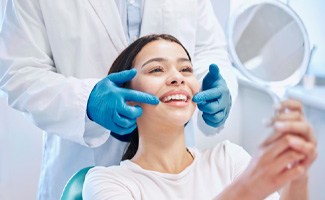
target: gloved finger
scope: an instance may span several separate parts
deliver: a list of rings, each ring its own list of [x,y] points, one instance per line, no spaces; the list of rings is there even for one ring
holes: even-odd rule
[[[136,124],[136,119],[130,119],[122,115],[121,115],[117,112],[115,112],[113,116],[112,120],[114,123],[116,125],[122,128],[126,129],[130,128]]]
[[[120,86],[121,85],[124,83],[129,81],[133,79],[135,76],[137,72],[136,69],[132,69],[130,70],[126,70],[108,75],[107,78],[116,84]]]
[[[210,114],[214,114],[220,112],[221,110],[225,110],[228,106],[229,103],[227,101],[217,100],[216,101],[203,103],[198,104],[198,106],[199,110],[205,113]]]
[[[216,123],[205,117],[205,116],[203,113],[202,117],[206,124],[210,126],[215,127],[215,128],[218,127],[218,123]]]
[[[206,119],[203,115],[202,117],[203,119],[207,125],[217,128],[218,127],[220,127],[225,123],[226,119],[227,118],[225,118],[219,122],[216,123],[207,118]]]
[[[209,67],[209,71],[207,75],[205,76],[204,81],[207,81],[208,83],[212,83],[219,79],[221,77],[220,74],[218,66],[215,64],[211,64]]]
[[[125,89],[124,92],[125,90],[124,96],[124,100],[129,101],[137,102],[140,103],[144,103],[148,104],[155,105],[159,104],[159,98],[151,94],[135,90],[129,89]]]
[[[224,91],[217,88],[213,88],[213,89],[206,90],[195,94],[192,99],[192,101],[198,103],[202,102],[206,102],[218,99],[222,96],[223,92]]]
[[[117,112],[121,115],[125,116],[126,118],[136,120],[136,118],[140,117],[142,114],[142,108],[139,106],[132,106],[128,105],[125,103],[124,103],[119,107],[121,108],[117,108]]]
[[[209,120],[209,121],[214,123],[217,124],[221,123],[225,118],[227,113],[226,112],[225,110],[222,110],[214,114],[209,114],[203,113],[203,116],[204,118]]]

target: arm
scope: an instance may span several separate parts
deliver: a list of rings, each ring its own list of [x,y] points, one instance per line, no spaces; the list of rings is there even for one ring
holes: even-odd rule
[[[299,200],[307,200],[309,199],[308,180],[308,175],[304,175],[304,176],[299,179],[300,180],[295,180],[286,186],[285,187],[281,193],[281,200],[288,200],[292,199]]]
[[[254,158],[246,170],[228,187],[216,198],[219,199],[243,199],[260,200],[265,198],[272,193],[282,189],[281,198],[283,200],[297,199],[304,200],[308,200],[308,179],[307,172],[310,166],[316,158],[316,143],[311,129],[309,125],[304,119],[302,113],[302,106],[297,101],[289,100],[282,103],[282,107],[279,111],[279,113],[275,119],[274,133],[263,142],[260,147],[260,155]]]
[[[51,134],[55,134],[63,138],[72,140],[81,144],[91,146],[98,146],[106,141],[108,137],[108,131],[88,119],[86,115],[86,108],[88,97],[93,87],[100,80],[92,79],[79,79],[72,77],[67,77],[58,73],[55,64],[48,39],[48,34],[44,22],[41,9],[38,1],[33,0],[27,1],[13,1],[8,1],[0,36],[0,63],[1,67],[0,76],[0,87],[8,96],[8,102],[10,106],[20,111],[28,114],[32,119],[35,125]],[[67,57],[66,59],[74,59]]]
[[[221,75],[225,81],[230,93],[232,101],[233,103],[235,101],[237,94],[237,80],[232,68],[228,55],[226,48],[226,42],[223,30],[215,16],[210,1],[206,0],[201,0],[203,1],[198,1],[198,11],[196,40],[195,51],[193,62],[195,68],[195,72],[198,78],[202,80],[207,73],[209,68],[209,64],[215,63],[218,67]],[[221,129],[207,126],[201,116],[203,114],[199,111],[198,122],[198,126],[204,134],[209,135],[213,135]],[[227,98],[226,101],[230,101]]]
[[[264,142],[264,146],[275,141],[282,137],[287,137],[291,134],[297,135],[300,140],[295,141],[295,151],[304,155],[304,159],[299,162],[295,162],[290,168],[299,168],[302,175],[297,177],[292,181],[285,185],[281,192],[281,199],[284,200],[296,199],[299,200],[305,200],[309,199],[308,181],[309,177],[308,175],[308,171],[310,167],[315,160],[317,156],[317,142],[315,136],[314,138],[313,130],[305,119],[303,113],[303,108],[300,102],[292,100],[287,100],[282,103],[282,107],[278,110],[279,114],[274,118],[275,124],[275,130],[277,130],[277,134],[274,135]]]

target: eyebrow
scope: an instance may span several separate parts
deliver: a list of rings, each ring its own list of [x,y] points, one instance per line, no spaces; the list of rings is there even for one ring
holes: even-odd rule
[[[160,57],[156,57],[158,58],[154,58],[150,59],[143,64],[141,68],[142,68],[146,65],[152,62],[164,62],[168,60],[168,59]],[[179,58],[178,57],[177,62],[182,62],[186,61],[191,62],[188,58],[185,58],[181,57],[183,58]]]

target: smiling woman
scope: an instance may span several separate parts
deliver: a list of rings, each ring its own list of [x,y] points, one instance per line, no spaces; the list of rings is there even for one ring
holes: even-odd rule
[[[307,199],[307,171],[316,156],[315,143],[311,129],[303,117],[301,104],[291,100],[284,102],[275,121],[275,132],[261,146],[261,152],[260,156],[252,160],[246,151],[240,147],[228,141],[223,142],[208,150],[200,151],[194,148],[189,148],[185,145],[184,132],[184,127],[191,117],[197,105],[192,101],[192,97],[199,91],[199,84],[193,73],[191,59],[186,50],[177,39],[169,35],[148,35],[137,40],[121,53],[114,63],[109,73],[113,73],[128,70],[136,70],[137,74],[132,80],[124,85],[125,87],[152,94],[158,97],[160,101],[158,105],[138,104],[129,99],[129,104],[141,106],[143,113],[136,121],[138,127],[132,133],[132,138],[127,150],[119,166],[92,168],[86,177],[83,193],[83,198],[92,200],[109,199],[220,199],[278,199],[279,195],[274,192],[283,187],[284,194],[283,199]],[[216,66],[211,66],[213,71],[217,71]]]
[[[194,94],[199,91],[199,83],[193,73],[193,69],[190,56],[186,49],[177,39],[172,36],[163,34],[161,35],[150,35],[139,39],[133,43],[119,55],[110,69],[109,74],[125,70],[136,69],[137,73],[136,77],[130,82],[125,83],[123,87],[126,87],[156,95],[160,100],[161,103],[156,107],[145,104],[137,104],[143,108],[143,114],[137,121],[138,128],[131,133],[131,139],[130,144],[122,160],[131,159],[136,153],[138,146],[138,132],[141,120],[150,118],[150,123],[154,126],[166,120],[168,115],[172,123],[178,120],[182,120],[185,116],[185,111],[190,112],[186,115],[190,117],[182,123],[182,127],[188,121],[195,109],[195,104],[191,100]],[[170,109],[174,110],[173,107],[179,107],[178,112],[171,115],[167,113],[171,110],[167,110],[161,104],[171,105]],[[179,99],[186,98],[185,102]],[[192,109],[188,109],[188,104]],[[144,128],[146,131],[151,129]],[[131,102],[129,104],[135,104]]]

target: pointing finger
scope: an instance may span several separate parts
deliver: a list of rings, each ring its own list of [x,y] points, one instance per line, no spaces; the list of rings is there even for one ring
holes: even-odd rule
[[[107,76],[107,78],[111,80],[113,82],[118,85],[122,85],[122,84],[131,80],[134,78],[137,72],[136,69],[130,69],[132,70],[127,70],[115,73],[113,73]]]

